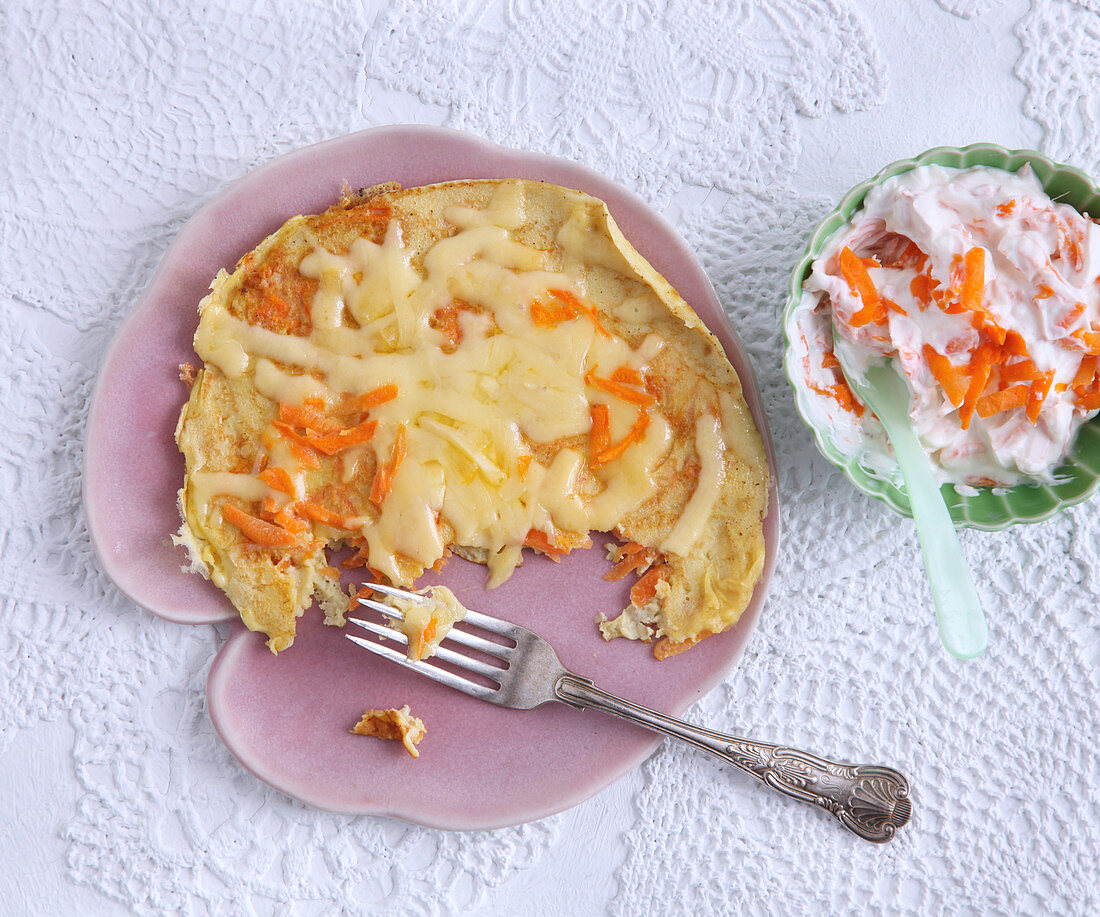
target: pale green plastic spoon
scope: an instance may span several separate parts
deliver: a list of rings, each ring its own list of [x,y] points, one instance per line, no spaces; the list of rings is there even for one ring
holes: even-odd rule
[[[959,658],[970,659],[980,655],[988,645],[987,625],[973,579],[961,550],[957,534],[932,472],[929,460],[914,431],[908,414],[909,390],[892,359],[880,358],[865,370],[860,370],[858,360],[850,350],[851,345],[833,325],[834,351],[845,377],[853,391],[880,421],[889,438],[908,494],[933,598],[941,640],[948,651]]]

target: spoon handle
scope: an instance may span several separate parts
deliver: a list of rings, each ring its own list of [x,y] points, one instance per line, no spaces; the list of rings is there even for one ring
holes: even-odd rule
[[[921,444],[909,423],[880,416],[891,442],[906,485],[933,598],[941,640],[948,651],[959,658],[968,659],[981,654],[988,646],[988,629],[972,576],[961,549],[957,534]]]

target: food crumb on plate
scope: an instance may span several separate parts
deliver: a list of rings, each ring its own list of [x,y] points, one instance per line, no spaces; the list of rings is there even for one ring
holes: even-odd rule
[[[419,757],[418,743],[423,739],[426,733],[426,727],[420,719],[412,715],[408,704],[398,709],[392,708],[383,710],[373,709],[365,711],[358,723],[350,730],[351,734],[376,737],[387,740],[400,740],[409,754],[415,758]]]

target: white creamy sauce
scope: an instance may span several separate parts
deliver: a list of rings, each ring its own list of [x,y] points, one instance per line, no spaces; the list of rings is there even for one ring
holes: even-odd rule
[[[840,372],[828,364],[832,350],[831,311],[840,329],[868,358],[877,353],[897,358],[911,390],[910,416],[941,481],[1009,485],[1027,477],[1049,481],[1081,425],[1096,413],[1094,365],[1100,328],[1100,232],[1097,225],[1068,206],[1052,202],[1029,168],[1014,174],[981,166],[962,170],[923,165],[872,188],[857,216],[825,245],[807,280],[791,338],[817,417],[832,429],[837,446],[882,473],[894,465],[881,427],[868,411],[861,418],[844,406],[836,388]],[[1018,406],[982,416],[975,410],[967,423],[934,371],[927,348],[944,357],[966,378],[984,344],[998,361],[979,397],[1023,385],[1036,404]],[[860,320],[866,303],[839,266],[845,247],[864,261],[866,272],[884,305],[881,322]],[[983,276],[979,312],[962,309],[970,253]],[[900,257],[909,241],[927,258]],[[1044,399],[1038,384],[1037,374],[1049,374],[1050,386]],[[1026,344],[1026,356],[1010,352],[1016,339]],[[1032,377],[1025,377],[1023,359],[1033,363]],[[986,397],[981,410],[990,410],[994,400]],[[929,282],[936,288],[931,298],[924,293]]]

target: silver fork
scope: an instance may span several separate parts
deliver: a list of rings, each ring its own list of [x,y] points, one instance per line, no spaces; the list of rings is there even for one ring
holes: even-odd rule
[[[833,762],[797,749],[752,741],[695,726],[616,696],[597,687],[592,680],[567,671],[548,642],[523,627],[471,610],[462,621],[509,641],[505,645],[453,627],[444,639],[490,656],[500,662],[498,666],[441,645],[431,658],[476,674],[491,683],[491,687],[424,660],[415,663],[394,648],[350,634],[344,636],[361,647],[472,696],[509,708],[531,709],[554,700],[579,709],[594,708],[687,743],[728,762],[784,794],[824,809],[861,838],[878,843],[889,841],[911,816],[909,781],[895,769],[878,765],[852,765]],[[357,618],[347,620],[375,634],[407,644],[406,635],[393,627]],[[429,601],[421,595],[381,584],[366,584],[381,593],[418,602]],[[359,599],[360,603],[395,620],[403,616],[398,608],[369,599]]]

